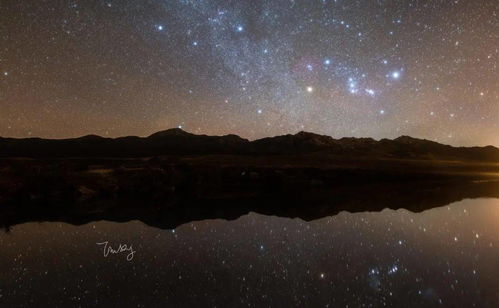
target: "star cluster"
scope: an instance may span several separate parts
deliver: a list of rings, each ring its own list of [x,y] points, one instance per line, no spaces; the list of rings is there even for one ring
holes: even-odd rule
[[[235,133],[250,139],[305,130],[339,137],[348,136],[381,138],[408,135],[459,145],[499,144],[499,77],[497,66],[499,51],[499,4],[495,1],[357,1],[335,0],[294,1],[286,0],[260,1],[185,0],[165,1],[71,1],[12,1],[0,4],[0,135],[21,137],[36,136],[56,138],[71,137],[92,133],[106,136],[143,135],[171,127],[181,127],[194,133],[215,134]]]

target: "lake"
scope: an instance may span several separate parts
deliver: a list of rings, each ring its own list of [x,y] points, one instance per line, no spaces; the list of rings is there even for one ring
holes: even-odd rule
[[[6,232],[0,232],[0,307],[92,307],[96,306],[127,307],[374,307],[382,306],[499,307],[499,199],[468,199],[418,213],[402,209],[352,213],[345,212],[311,221],[250,213],[231,221],[217,219],[197,221],[183,224],[174,229],[165,229],[149,226],[140,221],[121,222],[97,221],[78,226],[60,222],[31,222],[14,225]]]

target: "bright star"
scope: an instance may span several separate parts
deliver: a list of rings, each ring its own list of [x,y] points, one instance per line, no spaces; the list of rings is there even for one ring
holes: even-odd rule
[[[326,65],[330,65],[331,62],[330,59],[326,59],[325,61],[324,59],[324,64]]]
[[[398,270],[398,266],[396,265],[394,265],[389,269],[388,274],[395,274]]]
[[[365,89],[365,92],[371,96],[374,96],[375,95],[375,91],[372,89]]]
[[[237,31],[238,32],[242,32],[244,30],[243,26],[239,25],[239,27],[238,25],[236,29]]]
[[[306,89],[307,92],[312,93],[314,90],[315,89],[311,86],[308,86]]]
[[[158,31],[161,31],[165,28],[161,25],[157,25],[156,28]]]
[[[348,81],[349,92],[352,94],[354,94],[358,92],[357,84],[355,80],[354,82],[354,79],[350,77],[348,80],[349,82]]]
[[[395,71],[391,73],[391,77],[394,79],[399,79],[401,75],[399,71]]]

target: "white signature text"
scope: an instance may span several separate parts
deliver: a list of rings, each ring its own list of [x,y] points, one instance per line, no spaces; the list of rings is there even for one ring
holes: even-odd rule
[[[129,246],[125,244],[119,244],[118,248],[116,249],[112,247],[108,244],[108,240],[104,242],[96,243],[98,245],[102,245],[103,247],[103,253],[104,257],[106,257],[110,254],[118,254],[124,252],[128,252],[128,253],[126,257],[127,261],[131,261],[133,259],[134,255],[137,252],[133,249],[132,245]]]

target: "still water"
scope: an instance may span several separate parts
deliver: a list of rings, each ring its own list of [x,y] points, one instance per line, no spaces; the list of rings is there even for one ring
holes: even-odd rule
[[[463,201],[414,214],[402,209],[377,212],[346,213],[309,222],[296,219],[267,216],[251,213],[233,221],[215,220],[198,221],[182,225],[173,230],[164,230],[148,226],[139,221],[120,223],[102,221],[76,226],[60,222],[27,223],[15,226],[8,232],[0,232],[0,307],[310,307],[376,307],[383,306],[402,307],[499,307],[499,199],[477,199]]]

